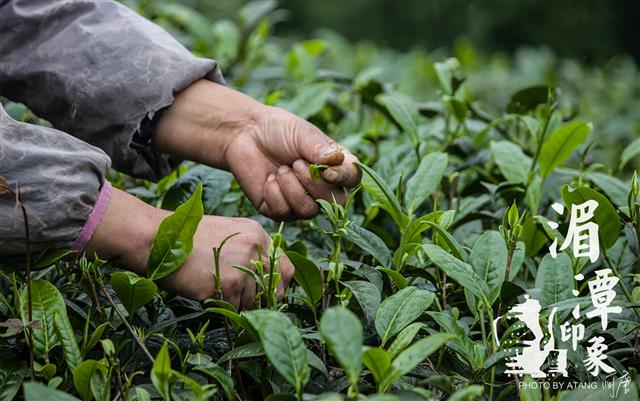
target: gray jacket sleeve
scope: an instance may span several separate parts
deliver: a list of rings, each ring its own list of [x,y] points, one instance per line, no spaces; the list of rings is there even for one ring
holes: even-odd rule
[[[0,175],[13,192],[19,187],[22,200],[27,210],[32,252],[38,252],[49,246],[53,249],[71,249],[90,214],[101,188],[106,184],[104,177],[110,163],[109,157],[99,149],[60,131],[51,128],[14,121],[0,105]],[[26,237],[21,209],[17,208],[15,195],[5,189],[0,191],[0,262],[19,260],[26,254]]]
[[[0,95],[24,103],[40,116],[52,122],[55,127],[103,149],[112,159],[113,167],[136,177],[156,180],[169,173],[178,161],[153,151],[145,139],[142,144],[134,140],[142,121],[172,103],[174,94],[202,77],[222,83],[222,77],[215,61],[195,57],[164,30],[119,3],[108,1],[95,2],[36,0],[0,0]]]

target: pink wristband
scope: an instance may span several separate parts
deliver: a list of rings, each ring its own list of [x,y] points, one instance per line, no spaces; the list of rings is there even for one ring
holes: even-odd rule
[[[101,188],[93,208],[87,220],[72,245],[72,249],[76,251],[82,250],[88,243],[101,220],[106,210],[111,197],[112,189],[110,182],[105,181]]]

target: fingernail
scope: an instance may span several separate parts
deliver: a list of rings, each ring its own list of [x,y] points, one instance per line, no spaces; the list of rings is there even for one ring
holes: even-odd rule
[[[330,181],[336,181],[339,179],[340,175],[336,170],[326,170],[323,175],[324,175],[325,179],[329,180]]]
[[[329,147],[331,148],[327,148],[323,154],[324,157],[328,157],[340,152],[342,151],[337,147]]]
[[[304,161],[300,159],[299,159],[295,161],[294,162],[292,166],[294,170],[298,170],[302,171],[307,169],[307,168]]]
[[[285,173],[289,171],[291,169],[287,166],[283,165],[278,168],[278,174],[280,175]]]
[[[275,174],[269,174],[267,178],[267,182],[270,182],[274,180],[275,178]]]

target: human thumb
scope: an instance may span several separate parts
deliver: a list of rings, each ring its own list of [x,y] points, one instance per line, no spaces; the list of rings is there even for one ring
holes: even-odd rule
[[[310,163],[321,164],[332,166],[339,165],[343,163],[345,155],[340,146],[320,130],[308,122],[307,129],[302,130],[297,137],[298,146],[297,146],[299,154]]]

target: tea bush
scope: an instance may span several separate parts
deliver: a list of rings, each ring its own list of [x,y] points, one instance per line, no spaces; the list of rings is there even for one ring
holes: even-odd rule
[[[132,5],[167,28],[197,54],[218,58],[229,82],[264,102],[284,107],[319,126],[360,156],[363,180],[344,206],[320,200],[323,215],[313,220],[280,225],[257,215],[229,173],[190,163],[156,184],[112,172],[109,179],[117,186],[157,206],[176,211],[162,225],[157,238],[187,238],[182,249],[173,249],[160,240],[152,250],[147,278],[119,270],[117,265],[102,261],[63,261],[64,252],[51,252],[36,256],[31,277],[4,265],[0,271],[0,325],[6,329],[0,338],[0,400],[16,399],[37,400],[202,400],[206,399],[289,400],[575,400],[638,399],[640,268],[640,187],[634,171],[640,152],[638,100],[640,76],[634,64],[621,58],[601,69],[587,68],[573,61],[556,60],[545,50],[524,50],[512,62],[500,57],[485,60],[461,42],[454,58],[417,51],[401,54],[369,44],[349,44],[332,32],[319,33],[318,38],[299,42],[269,36],[272,25],[284,16],[271,2],[248,3],[236,16],[211,22],[189,7],[157,2]],[[218,298],[202,304],[159,291],[156,281],[178,269],[189,248],[189,241],[203,213],[256,218],[274,233],[268,257],[273,268],[268,274],[260,263],[240,268],[255,278],[261,295],[258,309],[242,313]],[[568,376],[549,372],[552,361],[545,362],[546,379],[506,374],[508,360],[529,338],[506,312],[527,297],[540,302],[545,337],[548,322],[557,341],[563,321],[584,325],[583,341],[568,353]],[[569,248],[554,258],[548,254],[552,241],[563,242],[570,214],[559,215],[551,204],[579,205],[590,198],[599,202],[592,220],[599,225],[600,256],[595,262],[575,257]],[[576,303],[586,312],[591,305],[589,281],[607,267],[619,280],[613,305],[622,311],[611,315],[605,331],[598,317],[570,317]],[[606,363],[614,369],[612,387],[576,388],[575,383],[603,382],[609,374],[593,377],[584,364],[589,339],[597,335],[607,340]],[[278,260],[284,251],[296,267],[295,280],[281,302],[275,296]],[[6,108],[15,118],[42,123],[22,105],[8,103]],[[211,262],[213,276],[217,274],[217,255]],[[183,257],[162,258],[166,253]]]

